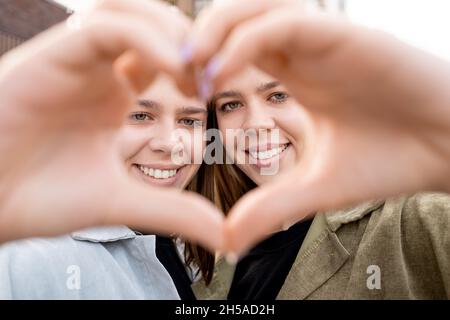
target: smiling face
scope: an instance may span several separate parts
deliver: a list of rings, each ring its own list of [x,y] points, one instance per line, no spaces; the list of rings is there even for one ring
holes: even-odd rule
[[[227,82],[215,92],[212,104],[215,110],[218,126],[221,132],[227,153],[244,173],[258,185],[270,181],[279,174],[293,167],[301,155],[302,133],[304,114],[298,103],[294,100],[280,83],[261,71],[253,67],[249,67],[243,73]],[[264,173],[264,169],[270,167],[275,169],[270,174]]]
[[[142,94],[137,102],[129,112],[125,125],[121,131],[119,140],[121,153],[130,174],[137,179],[151,185],[169,187],[185,188],[194,176],[200,167],[203,154],[204,144],[202,137],[203,133],[206,128],[207,112],[206,106],[198,100],[183,96],[178,90],[172,80],[165,76],[160,76],[147,91]],[[180,157],[185,160],[180,164]]]

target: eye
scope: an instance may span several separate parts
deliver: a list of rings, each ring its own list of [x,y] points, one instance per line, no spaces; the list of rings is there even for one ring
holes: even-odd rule
[[[282,92],[276,92],[269,96],[268,100],[274,103],[282,103],[286,101],[289,97],[290,96],[286,93]]]
[[[141,112],[137,113],[134,113],[129,116],[130,120],[137,122],[143,122],[148,120],[152,120],[152,118],[149,114]]]
[[[189,127],[202,127],[203,125],[203,121],[196,119],[188,118],[184,118],[186,119],[181,119],[180,122],[181,124],[186,126]]]
[[[223,104],[220,108],[220,110],[223,112],[231,112],[240,108],[241,106],[242,108],[242,103],[238,101],[232,101],[234,102],[230,102]]]

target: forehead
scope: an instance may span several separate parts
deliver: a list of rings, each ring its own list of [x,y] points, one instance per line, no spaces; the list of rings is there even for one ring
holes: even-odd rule
[[[168,76],[163,74],[159,74],[153,82],[139,97],[140,100],[147,100],[152,101],[164,106],[164,110],[176,109],[188,106],[197,107],[203,107],[204,104],[198,99],[194,97],[187,97],[179,90],[174,81]]]
[[[257,68],[253,66],[249,66],[241,72],[223,83],[223,85],[219,86],[215,92],[217,93],[229,90],[237,91],[242,92],[252,92],[264,84],[275,81],[277,80],[266,73]]]

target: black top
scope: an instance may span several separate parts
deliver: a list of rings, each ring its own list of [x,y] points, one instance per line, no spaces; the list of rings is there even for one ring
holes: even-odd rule
[[[156,246],[155,250],[157,258],[163,265],[170,275],[175,285],[181,300],[193,301],[197,299],[196,298],[192,290],[191,285],[191,281],[187,273],[184,265],[180,258],[175,245],[172,239],[156,235]]]
[[[276,233],[256,246],[243,258],[238,262],[234,276],[228,296],[228,300],[257,300],[262,299],[271,300],[275,300],[284,283],[287,276],[296,258],[305,237],[313,220],[308,220],[294,225],[286,231]]]

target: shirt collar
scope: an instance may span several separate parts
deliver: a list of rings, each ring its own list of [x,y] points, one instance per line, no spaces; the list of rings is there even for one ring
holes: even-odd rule
[[[132,230],[125,226],[110,226],[106,227],[98,227],[85,229],[81,230],[71,233],[71,237],[75,240],[82,241],[86,241],[99,243],[104,242],[113,242],[128,239],[132,239],[136,237],[136,234]]]
[[[325,218],[327,223],[331,230],[331,231],[335,232],[342,226],[346,224],[360,220],[380,207],[386,202],[383,200],[376,200],[368,202],[349,208],[341,210],[329,212],[325,213]]]

